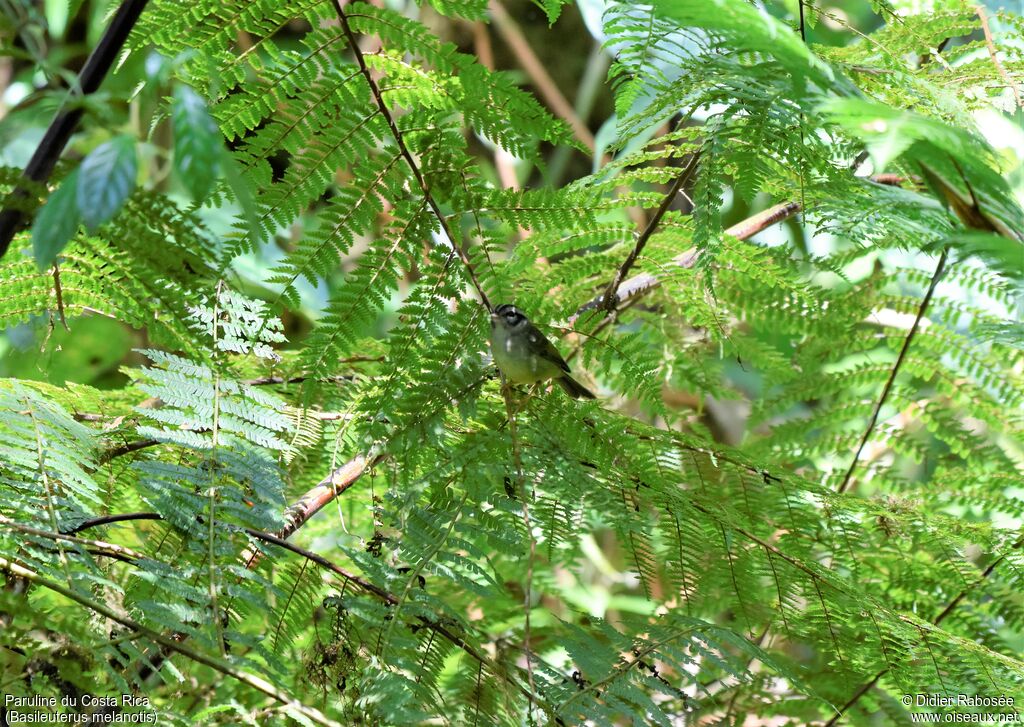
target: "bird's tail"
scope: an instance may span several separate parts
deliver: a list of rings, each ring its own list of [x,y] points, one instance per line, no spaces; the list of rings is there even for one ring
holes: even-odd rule
[[[566,374],[556,380],[557,382],[567,394],[574,398],[596,399],[595,395],[585,387]]]

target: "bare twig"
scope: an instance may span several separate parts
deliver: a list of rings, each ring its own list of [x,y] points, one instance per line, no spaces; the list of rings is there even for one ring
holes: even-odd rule
[[[73,528],[64,532],[67,535],[72,535],[82,531],[96,527],[128,521],[145,520],[162,520],[162,516],[157,513],[149,512],[134,512],[130,513],[126,513],[101,516],[84,521]]]
[[[63,299],[63,293],[61,283],[59,266],[55,263],[52,268],[52,275],[54,283],[54,293],[56,301],[58,314],[59,319],[66,331],[70,331],[66,318],[65,309]]]
[[[742,240],[748,239],[757,233],[796,214],[801,208],[797,202],[785,202],[774,206],[752,216],[725,230],[724,234]],[[662,283],[662,277],[651,273],[641,273],[621,283],[614,295],[620,304],[627,304],[633,299]],[[697,251],[694,247],[674,257],[672,263],[678,267],[689,268],[696,262]],[[584,313],[599,308],[607,297],[606,293],[593,299],[578,309],[569,320],[572,324]]]
[[[615,308],[619,301],[617,293],[619,286],[639,256],[678,194],[685,184],[692,176],[696,168],[700,153],[694,153],[687,164],[676,177],[658,209],[648,222],[645,228],[637,239],[632,249],[608,285],[604,294],[602,306],[607,313]]]
[[[79,538],[69,534],[40,529],[18,523],[4,516],[0,516],[0,526],[30,535],[41,537],[56,541],[70,542],[100,550],[104,554],[136,560],[145,558],[145,556],[127,547],[103,541]]]
[[[358,455],[334,470],[304,494],[285,511],[285,526],[276,534],[282,538],[287,538],[325,506],[356,483],[368,469],[384,461],[389,455],[371,453]]]

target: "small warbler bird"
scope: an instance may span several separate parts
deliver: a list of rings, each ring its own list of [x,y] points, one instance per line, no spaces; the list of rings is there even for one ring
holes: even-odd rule
[[[510,304],[503,304],[496,307],[491,314],[491,346],[494,359],[499,369],[511,383],[526,384],[553,379],[573,398],[596,398],[594,394],[571,377],[569,366],[554,346],[526,317],[518,308]]]

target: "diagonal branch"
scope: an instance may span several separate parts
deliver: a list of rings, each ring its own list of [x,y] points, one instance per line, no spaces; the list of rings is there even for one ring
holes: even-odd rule
[[[522,31],[499,0],[490,0],[488,6],[492,21],[508,47],[512,50],[519,64],[527,74],[553,112],[568,124],[574,135],[589,151],[593,155],[596,149],[595,137],[563,94],[541,61],[534,52]],[[611,160],[606,153],[605,160]]]
[[[57,541],[72,543],[89,548],[101,555],[131,562],[147,557],[129,548],[109,542],[75,537],[73,534],[49,531],[24,525],[4,516],[0,515],[0,527],[12,529],[25,534]]]
[[[685,183],[691,178],[696,168],[700,153],[696,153],[691,156],[689,161],[676,177],[658,209],[649,221],[637,240],[634,246],[607,287],[601,303],[603,311],[609,313],[619,304],[618,288],[632,267]]]
[[[71,89],[68,100],[92,94],[98,89],[115,60],[121,53],[128,36],[149,0],[123,0],[98,43],[89,56],[77,79],[76,87]],[[49,126],[24,171],[22,176],[25,181],[40,183],[47,181],[84,112],[84,108],[80,103],[68,107],[67,100]],[[16,202],[29,196],[28,185],[20,185],[8,195],[0,214],[0,259],[4,256],[14,235],[22,224],[24,214]]]
[[[342,0],[332,0],[340,24],[355,58],[360,71],[367,83],[377,107],[389,128],[401,155],[408,165],[427,203],[463,264],[484,306],[490,311],[493,307],[478,279],[466,250],[453,233],[442,210],[434,198],[426,181],[416,161],[407,146],[393,115],[384,101],[380,88],[366,64],[362,51],[359,47],[342,5]]]
[[[984,5],[978,4],[975,8],[976,13],[979,17],[985,40],[986,46],[992,61],[1000,76],[1013,93],[1018,109],[1024,106],[1018,86],[1012,79],[999,59],[997,49],[994,42]]]
[[[742,221],[726,229],[723,234],[742,240],[746,240],[761,231],[796,214],[802,208],[798,202],[785,202],[773,206]],[[619,283],[617,290],[613,291],[612,297],[619,303],[625,304],[663,282],[661,276],[651,273],[641,273]],[[582,314],[601,307],[608,296],[607,292],[582,305],[569,319],[570,324],[575,322]],[[678,267],[691,268],[697,260],[697,248],[691,248],[673,258],[672,262]]]
[[[920,323],[928,307],[938,283],[943,275],[948,255],[948,246],[942,252],[926,293],[919,307],[913,324],[904,341],[896,361],[893,366],[886,381],[881,394],[875,405],[866,429],[860,441],[854,456],[836,492],[843,493],[848,489],[861,454],[875,427],[881,410],[893,386],[898,373],[905,359],[911,344],[919,328]]]

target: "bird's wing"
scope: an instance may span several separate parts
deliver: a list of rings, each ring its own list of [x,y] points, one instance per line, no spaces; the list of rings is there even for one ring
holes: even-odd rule
[[[542,350],[540,356],[544,359],[553,363],[566,373],[570,373],[570,368],[557,349],[543,334],[536,330],[533,330],[528,333],[531,338],[531,343],[536,343],[534,337],[539,338],[542,343]]]

